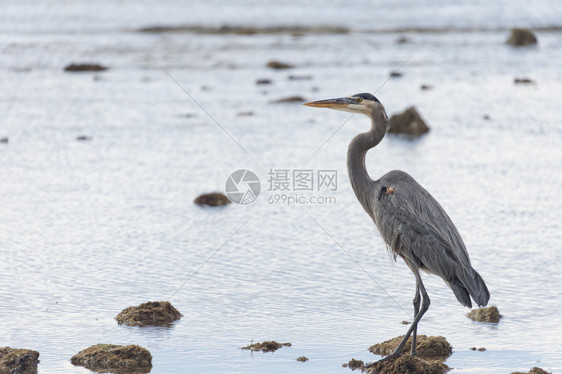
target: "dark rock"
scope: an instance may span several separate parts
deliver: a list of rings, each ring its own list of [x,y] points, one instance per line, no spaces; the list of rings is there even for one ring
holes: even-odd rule
[[[72,365],[82,366],[90,370],[107,372],[108,371],[131,370],[142,373],[149,373],[152,367],[152,357],[149,351],[142,347],[135,345],[127,345],[97,344],[81,351],[71,358]]]
[[[351,369],[353,371],[357,369],[362,371],[361,372],[365,371],[364,370],[364,362],[360,360],[357,360],[353,358],[347,363],[342,364],[342,367]]]
[[[70,72],[97,72],[104,71],[108,69],[109,68],[98,64],[87,63],[79,64],[73,64],[75,63],[68,65],[64,68],[65,71]]]
[[[0,143],[5,144],[7,144],[9,142],[9,138],[7,137],[4,137],[0,138]]]
[[[527,372],[513,372],[510,374],[553,374],[545,370],[541,368],[537,367],[533,367]]]
[[[296,361],[303,362],[305,362],[309,360],[308,358],[304,356],[301,356],[297,358]]]
[[[529,78],[515,78],[514,80],[514,84],[536,84],[534,83],[536,82]]]
[[[407,355],[403,355],[396,358],[376,363],[373,367],[369,368],[368,373],[393,374],[417,374],[421,373],[428,374],[443,374],[452,369],[440,361],[426,361],[416,356]]]
[[[300,96],[291,96],[289,97],[283,98],[276,100],[272,101],[272,103],[294,103],[298,102],[298,103],[307,101],[302,97]]]
[[[131,326],[162,325],[168,325],[172,322],[181,318],[182,314],[167,301],[160,301],[158,302],[148,302],[135,306],[128,307],[119,313],[115,318],[119,324],[125,324]]]
[[[394,71],[390,72],[390,77],[402,77],[403,74],[397,71]]]
[[[273,352],[279,349],[284,346],[289,347],[293,345],[289,342],[283,343],[279,343],[275,341],[265,341],[263,342],[254,343],[244,347],[241,347],[241,349],[246,350],[256,351],[269,352]]]
[[[502,316],[499,312],[498,308],[495,306],[490,306],[488,307],[475,309],[470,312],[466,314],[467,317],[475,321],[480,322],[487,322],[498,323]]]
[[[400,36],[396,41],[397,44],[402,44],[409,43],[410,41],[410,39],[408,37],[404,36]]]
[[[511,34],[509,38],[506,42],[507,44],[518,47],[519,46],[523,46],[534,45],[538,42],[536,37],[532,31],[528,29],[512,29]]]
[[[429,337],[425,335],[417,335],[416,350],[416,356],[424,358],[442,358],[450,356],[452,353],[452,348],[445,338],[440,336],[433,336]],[[384,356],[391,355],[397,347],[404,336],[399,336],[381,343],[376,344],[370,347],[369,351],[376,354]],[[403,349],[403,354],[410,354],[412,337],[410,337],[407,341]]]
[[[257,85],[265,85],[272,84],[272,80],[263,78],[264,79],[258,79],[256,82]]]
[[[79,141],[88,141],[92,140],[92,137],[85,135],[80,135],[76,137],[76,140]]]
[[[311,80],[312,78],[312,76],[310,75],[289,75],[288,78],[288,80]]]
[[[253,116],[254,114],[254,112],[252,111],[241,111],[237,113],[237,116]]]
[[[409,107],[402,113],[393,115],[390,119],[389,126],[389,133],[405,134],[414,136],[418,136],[427,133],[429,130],[429,128],[414,107]]]
[[[37,366],[39,362],[39,352],[26,349],[18,349],[7,347],[0,347],[0,373],[13,374],[37,374]]]
[[[403,325],[408,325],[410,322],[409,321],[405,321],[405,320],[401,322]]]
[[[483,117],[484,120],[491,120],[491,116],[487,114],[486,113]]]
[[[197,197],[194,201],[195,204],[200,205],[206,205],[215,207],[216,206],[220,206],[230,204],[231,202],[228,197],[221,193],[210,193],[208,194],[204,194]]]
[[[287,69],[294,68],[294,66],[290,64],[274,60],[271,61],[267,63],[267,67],[274,69]]]
[[[433,88],[433,86],[431,85],[426,84],[422,84],[420,87],[421,90],[429,90]]]

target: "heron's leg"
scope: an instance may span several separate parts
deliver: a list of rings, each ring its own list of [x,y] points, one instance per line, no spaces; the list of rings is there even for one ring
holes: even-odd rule
[[[414,274],[416,278],[417,287],[418,287],[421,294],[422,301],[421,308],[416,315],[412,324],[405,335],[402,340],[393,353],[376,362],[371,363],[365,366],[365,368],[373,367],[376,363],[384,361],[395,358],[401,355],[402,350],[408,339],[416,328],[418,323],[429,308],[430,304],[430,300],[424,286],[418,271],[417,269],[413,269]]]
[[[420,288],[418,283],[416,279],[416,291],[415,296],[413,300],[414,312],[414,318],[418,314],[420,306]],[[413,330],[412,334],[411,355],[414,356],[415,354],[416,345],[417,325]]]

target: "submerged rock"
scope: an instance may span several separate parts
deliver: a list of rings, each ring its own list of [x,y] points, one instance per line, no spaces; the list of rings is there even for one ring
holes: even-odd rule
[[[64,71],[71,72],[95,72],[104,71],[108,69],[108,67],[100,65],[101,64],[86,63],[76,64],[73,63],[68,65],[64,68]]]
[[[215,207],[216,206],[221,206],[226,205],[231,203],[227,196],[221,193],[216,192],[214,193],[203,194],[195,198],[194,203],[198,205],[206,205]]]
[[[351,369],[353,371],[357,369],[362,371],[361,372],[365,371],[364,370],[364,362],[361,360],[357,360],[353,358],[347,363],[342,364],[342,367]]]
[[[413,106],[408,108],[402,113],[393,115],[390,119],[389,126],[389,133],[405,134],[414,136],[418,136],[428,132],[429,128],[416,110]]]
[[[274,69],[287,69],[294,68],[294,66],[290,64],[282,62],[275,60],[273,60],[267,63],[267,67]]]
[[[292,96],[284,98],[283,98],[272,101],[272,103],[300,103],[306,101],[303,97],[299,96]]]
[[[156,302],[148,302],[135,306],[128,307],[119,313],[115,318],[119,324],[125,324],[131,326],[162,325],[166,325],[182,317],[181,313],[167,301],[160,301]]]
[[[435,336],[417,335],[416,350],[416,354],[418,357],[429,358],[446,358],[452,354],[452,347],[443,336]],[[399,336],[381,343],[375,344],[369,348],[369,351],[375,354],[386,356],[394,352],[394,351],[403,338],[403,336]],[[411,336],[407,341],[402,352],[404,354],[410,354],[412,337]]]
[[[303,362],[305,362],[309,360],[308,358],[304,356],[301,356],[297,358],[296,361]]]
[[[13,374],[37,374],[37,366],[39,362],[39,352],[26,349],[19,349],[8,347],[0,347],[0,373]]]
[[[421,90],[429,90],[433,88],[433,86],[428,84],[422,84],[420,87]]]
[[[389,77],[402,77],[403,74],[401,72],[397,71],[391,71],[389,75],[391,76]]]
[[[498,323],[502,316],[499,312],[498,308],[495,306],[490,306],[488,307],[475,309],[466,314],[467,317],[475,321],[480,322],[487,322]]]
[[[338,26],[295,26],[273,26],[259,27],[237,26],[231,26],[225,25],[217,27],[197,26],[192,26],[186,25],[184,26],[155,26],[145,27],[138,30],[139,32],[152,33],[171,33],[169,32],[182,33],[209,34],[233,34],[244,35],[267,34],[291,34],[295,35],[314,34],[342,34],[350,32],[349,28]]]
[[[7,137],[4,137],[0,138],[0,143],[3,144],[7,144],[9,142],[9,138]]]
[[[152,357],[149,351],[142,347],[135,345],[127,345],[97,344],[81,351],[71,358],[72,365],[82,366],[93,371],[101,371],[125,369],[143,373],[149,373],[152,367]]]
[[[92,137],[85,135],[80,135],[76,137],[76,140],[79,141],[88,141],[92,140]]]
[[[533,367],[527,372],[513,372],[510,374],[553,374],[545,370],[541,368],[537,367]]]
[[[523,46],[534,45],[538,42],[536,37],[532,31],[528,29],[512,29],[511,34],[509,38],[506,43],[513,46]]]
[[[534,83],[536,82],[529,78],[515,78],[514,80],[514,84],[536,84]]]
[[[247,346],[241,347],[241,349],[246,350],[256,351],[269,352],[273,352],[279,349],[284,346],[289,347],[293,345],[289,342],[283,343],[279,343],[275,341],[263,341],[265,342],[260,342],[251,344]]]
[[[442,374],[452,369],[445,364],[439,361],[426,361],[421,359],[416,356],[407,355],[403,355],[396,358],[376,363],[374,367],[369,368],[368,373],[391,374],[417,374],[421,373],[428,374]]]
[[[271,79],[263,78],[262,79],[258,79],[256,82],[257,85],[265,85],[272,84],[272,80]]]

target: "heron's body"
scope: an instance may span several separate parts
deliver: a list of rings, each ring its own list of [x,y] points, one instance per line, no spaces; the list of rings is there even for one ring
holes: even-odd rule
[[[373,95],[364,93],[345,98],[318,101],[305,104],[310,106],[323,107],[365,114],[371,119],[371,130],[358,135],[350,142],[347,158],[348,172],[352,187],[361,205],[374,222],[383,238],[395,257],[401,257],[412,271],[416,279],[416,291],[414,299],[415,318],[406,335],[394,353],[386,358],[398,356],[409,336],[413,333],[412,354],[415,354],[415,339],[418,322],[429,307],[430,301],[419,273],[420,269],[441,277],[451,289],[460,303],[468,307],[472,307],[471,298],[480,306],[487,305],[490,294],[480,275],[473,269],[464,243],[456,227],[439,203],[420,185],[408,174],[399,170],[390,171],[376,180],[371,179],[367,171],[365,163],[366,153],[383,139],[389,121],[384,108]],[[423,299],[420,311],[420,292]]]

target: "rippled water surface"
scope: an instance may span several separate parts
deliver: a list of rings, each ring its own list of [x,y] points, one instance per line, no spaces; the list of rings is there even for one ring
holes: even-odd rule
[[[345,166],[347,144],[356,133],[368,128],[367,118],[292,104],[271,104],[273,100],[294,95],[313,100],[375,91],[390,115],[414,104],[432,130],[418,141],[387,136],[366,161],[373,179],[392,169],[406,170],[441,202],[463,235],[474,265],[486,281],[503,318],[499,324],[473,323],[440,278],[423,277],[433,304],[418,328],[421,334],[446,336],[455,352],[447,361],[455,373],[507,373],[536,366],[561,373],[562,243],[562,129],[560,119],[562,33],[546,26],[557,26],[562,18],[561,3],[544,1],[527,8],[524,2],[366,2],[283,2],[265,7],[259,2],[190,2],[145,0],[134,2],[57,2],[7,1],[0,16],[1,49],[0,136],[10,140],[0,144],[0,345],[40,350],[39,373],[87,373],[86,369],[72,366],[68,359],[80,350],[95,343],[140,344],[153,354],[153,373],[274,373],[349,372],[340,365],[353,358],[371,361],[377,358],[366,350],[371,345],[406,332],[402,320],[411,320],[414,278],[403,262],[391,260],[370,219],[357,202],[348,181]],[[337,191],[316,193],[336,199],[331,204],[271,205],[268,177],[270,169],[337,170]],[[159,25],[189,25],[222,26],[323,25],[348,27],[349,34],[251,34],[137,33],[140,27]],[[258,173],[263,189],[256,203],[212,209],[195,206],[192,200],[201,193],[223,189],[229,173],[246,167]],[[171,327],[132,328],[117,325],[114,316],[130,304],[169,299],[185,316]],[[537,27],[538,45],[519,50],[504,45],[510,27]],[[273,339],[293,344],[272,354],[250,353],[238,348],[253,342]],[[72,62],[98,62],[111,68],[103,73],[64,73],[63,67]],[[264,65],[273,58],[296,65],[292,70],[271,70]],[[513,85],[515,77],[530,77],[536,84]],[[386,81],[390,71],[400,69],[404,76]],[[255,85],[260,77],[273,80],[272,85]],[[301,355],[311,360],[303,364],[294,360]],[[471,351],[472,346],[487,348],[485,352]],[[92,138],[88,141],[76,141],[81,134]],[[309,78],[291,81],[289,74]]]

